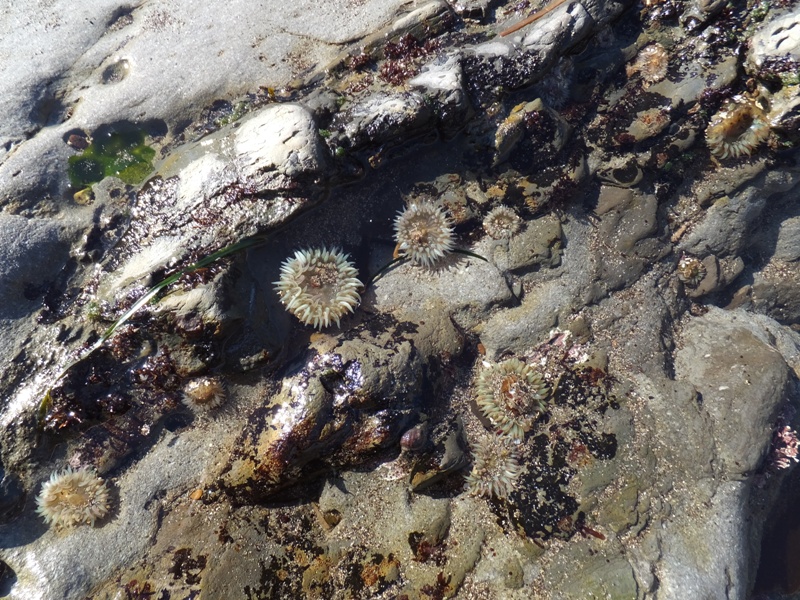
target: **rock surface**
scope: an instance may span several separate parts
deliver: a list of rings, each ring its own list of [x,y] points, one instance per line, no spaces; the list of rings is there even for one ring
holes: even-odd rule
[[[3,324],[0,423],[0,592],[12,599],[159,597],[258,598],[635,598],[653,600],[778,598],[791,593],[792,553],[779,551],[796,533],[797,439],[800,363],[800,293],[797,154],[796,7],[692,2],[566,2],[517,32],[496,35],[527,16],[521,4],[492,2],[344,3],[271,9],[274,19],[253,19],[250,5],[161,1],[136,4],[96,3],[92,10],[50,3],[39,20],[21,3],[4,16],[1,48],[39,48],[40,69],[3,66],[0,168],[0,319]],[[324,246],[346,252],[359,272],[361,305],[337,327],[313,330],[285,311],[274,289],[285,259],[299,249]],[[69,187],[66,163],[105,127],[127,121],[139,126],[156,152],[154,171],[142,185],[123,182],[121,170],[84,190]],[[92,466],[111,488],[110,514],[93,526],[50,531],[36,512],[36,495],[51,471]],[[414,244],[446,236],[453,251],[428,268],[396,255],[395,218],[410,203],[430,203],[447,214],[446,232],[415,231]],[[733,100],[770,124],[765,139],[735,141],[751,123],[731,123],[724,138],[736,151],[715,152],[708,125]],[[483,221],[501,206],[520,220],[509,236],[488,234]],[[324,269],[301,279],[309,294],[324,294],[335,273]],[[507,440],[494,409],[525,423],[525,434]],[[536,398],[521,364],[538,373]],[[497,363],[518,366],[493,380]]]

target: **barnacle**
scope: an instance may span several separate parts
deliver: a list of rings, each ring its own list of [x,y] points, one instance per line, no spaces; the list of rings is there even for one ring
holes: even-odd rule
[[[516,358],[512,358],[497,364],[485,366],[478,378],[476,403],[485,417],[502,433],[512,438],[523,439],[526,432],[531,429],[539,413],[544,410],[544,401],[549,393],[548,386],[536,370]]]
[[[107,514],[109,506],[109,493],[105,483],[92,468],[83,468],[76,470],[68,468],[61,472],[54,472],[48,481],[44,483],[37,499],[37,511],[49,525],[69,527],[85,524],[94,525],[95,521],[102,518]]]
[[[713,116],[705,134],[707,144],[712,154],[723,159],[730,157],[735,158],[745,154],[750,155],[755,148],[768,137],[770,129],[767,119],[762,109],[753,101],[741,96],[735,96],[732,100],[728,101],[721,111]]]
[[[433,205],[414,202],[398,215],[395,222],[397,249],[398,253],[405,255],[415,262],[427,266],[431,266],[454,248],[453,227],[448,215],[441,209]]]
[[[360,302],[359,289],[364,286],[357,277],[358,273],[346,254],[335,248],[331,250],[324,248],[297,251],[293,257],[288,259],[282,264],[280,280],[274,283],[276,289],[284,306],[302,322],[319,329],[330,326],[332,321],[339,327],[341,317],[348,313],[352,313]]]
[[[516,442],[504,436],[494,435],[478,441],[473,447],[473,467],[466,479],[470,493],[486,497],[507,498],[523,471],[520,461],[519,451]]]
[[[500,205],[495,208],[487,214],[483,222],[483,226],[485,230],[492,238],[496,239],[509,238],[518,231],[520,224],[520,220],[515,211],[508,207]]]

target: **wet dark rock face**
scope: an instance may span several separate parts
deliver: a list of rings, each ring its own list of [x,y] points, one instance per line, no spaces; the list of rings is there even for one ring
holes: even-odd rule
[[[337,61],[287,91],[268,90],[215,103],[180,135],[199,139],[163,146],[156,172],[139,190],[106,178],[61,228],[42,205],[36,214],[1,214],[0,235],[8,242],[0,272],[0,319],[9,324],[8,365],[0,384],[9,400],[2,413],[2,580],[11,598],[34,598],[33,590],[64,598],[168,596],[342,598],[749,598],[754,587],[763,530],[775,531],[782,486],[793,488],[800,365],[797,130],[800,13],[794,6],[751,7],[717,2],[564,2],[521,30],[496,36],[532,11],[527,3],[435,1],[421,5],[344,53]],[[347,251],[359,272],[361,305],[337,327],[314,331],[285,311],[274,289],[284,259],[298,249],[324,247]],[[33,508],[41,480],[64,467],[92,467],[112,484],[112,516],[98,527],[46,532]],[[514,418],[531,423],[521,438],[509,441],[475,398],[481,372],[512,357],[537,371],[548,393],[537,415],[519,415],[518,382],[510,377],[497,392]],[[456,249],[429,269],[395,257],[394,219],[410,203],[431,204],[446,213]],[[178,275],[92,352],[103,331],[155,286],[173,273]],[[493,446],[509,449],[493,481],[473,483]],[[489,235],[486,220],[500,207],[515,224],[509,235]],[[124,70],[105,67],[102,85],[116,85],[132,76],[130,60]],[[202,381],[217,395],[205,410],[188,392]],[[244,239],[243,248],[198,268],[195,263]],[[759,591],[778,594],[778,582],[758,580]],[[36,327],[27,316],[43,302]]]

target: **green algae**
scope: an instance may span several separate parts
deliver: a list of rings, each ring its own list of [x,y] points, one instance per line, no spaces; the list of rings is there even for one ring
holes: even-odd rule
[[[96,133],[92,143],[80,154],[69,158],[68,175],[72,186],[76,188],[86,188],[108,176],[114,176],[126,183],[134,185],[142,182],[152,172],[155,150],[145,144],[147,136],[142,130],[130,128],[121,129],[109,128],[104,131]]]

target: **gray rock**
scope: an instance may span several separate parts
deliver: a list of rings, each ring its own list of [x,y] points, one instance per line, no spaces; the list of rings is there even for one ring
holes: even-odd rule
[[[292,11],[274,10],[272,19],[242,18],[253,9],[248,3],[237,0],[221,11],[216,5],[199,6],[187,0],[132,6],[105,0],[77,12],[69,2],[58,0],[32,18],[23,4],[0,16],[3,53],[19,55],[25,60],[5,61],[0,70],[0,89],[5,90],[0,102],[5,117],[0,132],[0,180],[6,182],[0,200],[4,204],[25,198],[26,204],[33,205],[45,194],[58,198],[67,191],[66,158],[73,153],[63,142],[67,132],[78,128],[90,132],[101,125],[125,120],[135,123],[165,122],[171,135],[187,126],[217,99],[235,98],[255,90],[254,81],[279,90],[302,73],[331,61],[339,53],[339,45],[367,34],[389,21],[402,2],[368,2],[351,11],[346,0],[338,0],[321,6],[310,1],[293,5]],[[108,77],[122,58],[129,64],[124,77]],[[215,35],[192,35],[199,31],[213,31]]]
[[[674,363],[676,379],[691,382],[700,394],[699,401],[703,411],[708,413],[711,423],[711,434],[715,442],[715,454],[719,461],[716,466],[726,476],[738,476],[753,473],[762,463],[771,440],[771,431],[787,392],[789,370],[784,360],[771,346],[762,341],[764,334],[756,335],[731,319],[730,314],[720,310],[713,310],[704,317],[691,320],[684,329]]]
[[[200,142],[181,148],[158,168],[158,175],[147,184],[139,194],[133,209],[131,226],[107,268],[111,272],[101,280],[100,296],[111,303],[132,285],[152,285],[158,282],[149,280],[150,274],[163,268],[186,263],[187,257],[194,253],[203,256],[250,235],[262,233],[283,222],[308,204],[319,201],[327,188],[331,165],[327,150],[318,135],[312,115],[296,103],[267,106],[239,124],[228,126]]]
[[[355,335],[322,353],[309,351],[302,369],[284,379],[280,392],[271,398],[265,407],[254,414],[222,471],[220,484],[236,503],[249,503],[262,500],[286,485],[308,476],[303,470],[313,460],[333,467],[342,464],[355,465],[365,461],[374,451],[397,443],[402,433],[416,416],[415,404],[420,391],[422,367],[426,360],[400,332],[385,332],[379,341]]]
[[[70,238],[70,231],[64,224],[52,219],[30,219],[6,213],[0,213],[0,320],[19,319],[42,305],[40,298],[65,264],[69,256]]]
[[[751,66],[755,68],[756,72],[768,62],[786,60],[790,61],[787,65],[800,63],[800,9],[796,5],[785,12],[777,11],[771,12],[770,17],[758,26],[751,39],[747,59]]]
[[[697,225],[678,244],[679,249],[694,255],[715,254],[721,257],[740,254],[747,243],[746,235],[753,227],[769,200],[776,201],[779,195],[793,189],[800,181],[800,171],[786,169],[780,172],[770,171],[759,176],[757,180],[733,194],[719,199],[710,207]]]
[[[437,103],[436,115],[444,135],[450,137],[463,128],[473,115],[473,109],[463,85],[463,74],[461,66],[461,57],[459,53],[449,54],[444,60],[437,60],[426,65],[421,73],[408,82],[409,88],[418,90]]]
[[[800,259],[800,215],[783,220],[779,227],[773,258],[775,260],[787,262],[795,261]]]
[[[367,147],[377,147],[388,142],[392,145],[400,143],[419,134],[432,123],[433,113],[420,92],[406,92],[398,94],[381,93],[373,95],[337,116],[331,128],[339,133],[335,139],[342,146],[353,149],[361,149]]]
[[[232,135],[233,155],[242,181],[247,185],[254,185],[257,193],[282,187],[274,181],[280,177],[285,177],[291,182],[304,179],[313,180],[323,177],[327,170],[329,156],[317,132],[315,123],[310,113],[298,104],[279,104],[268,107],[242,122]]]

